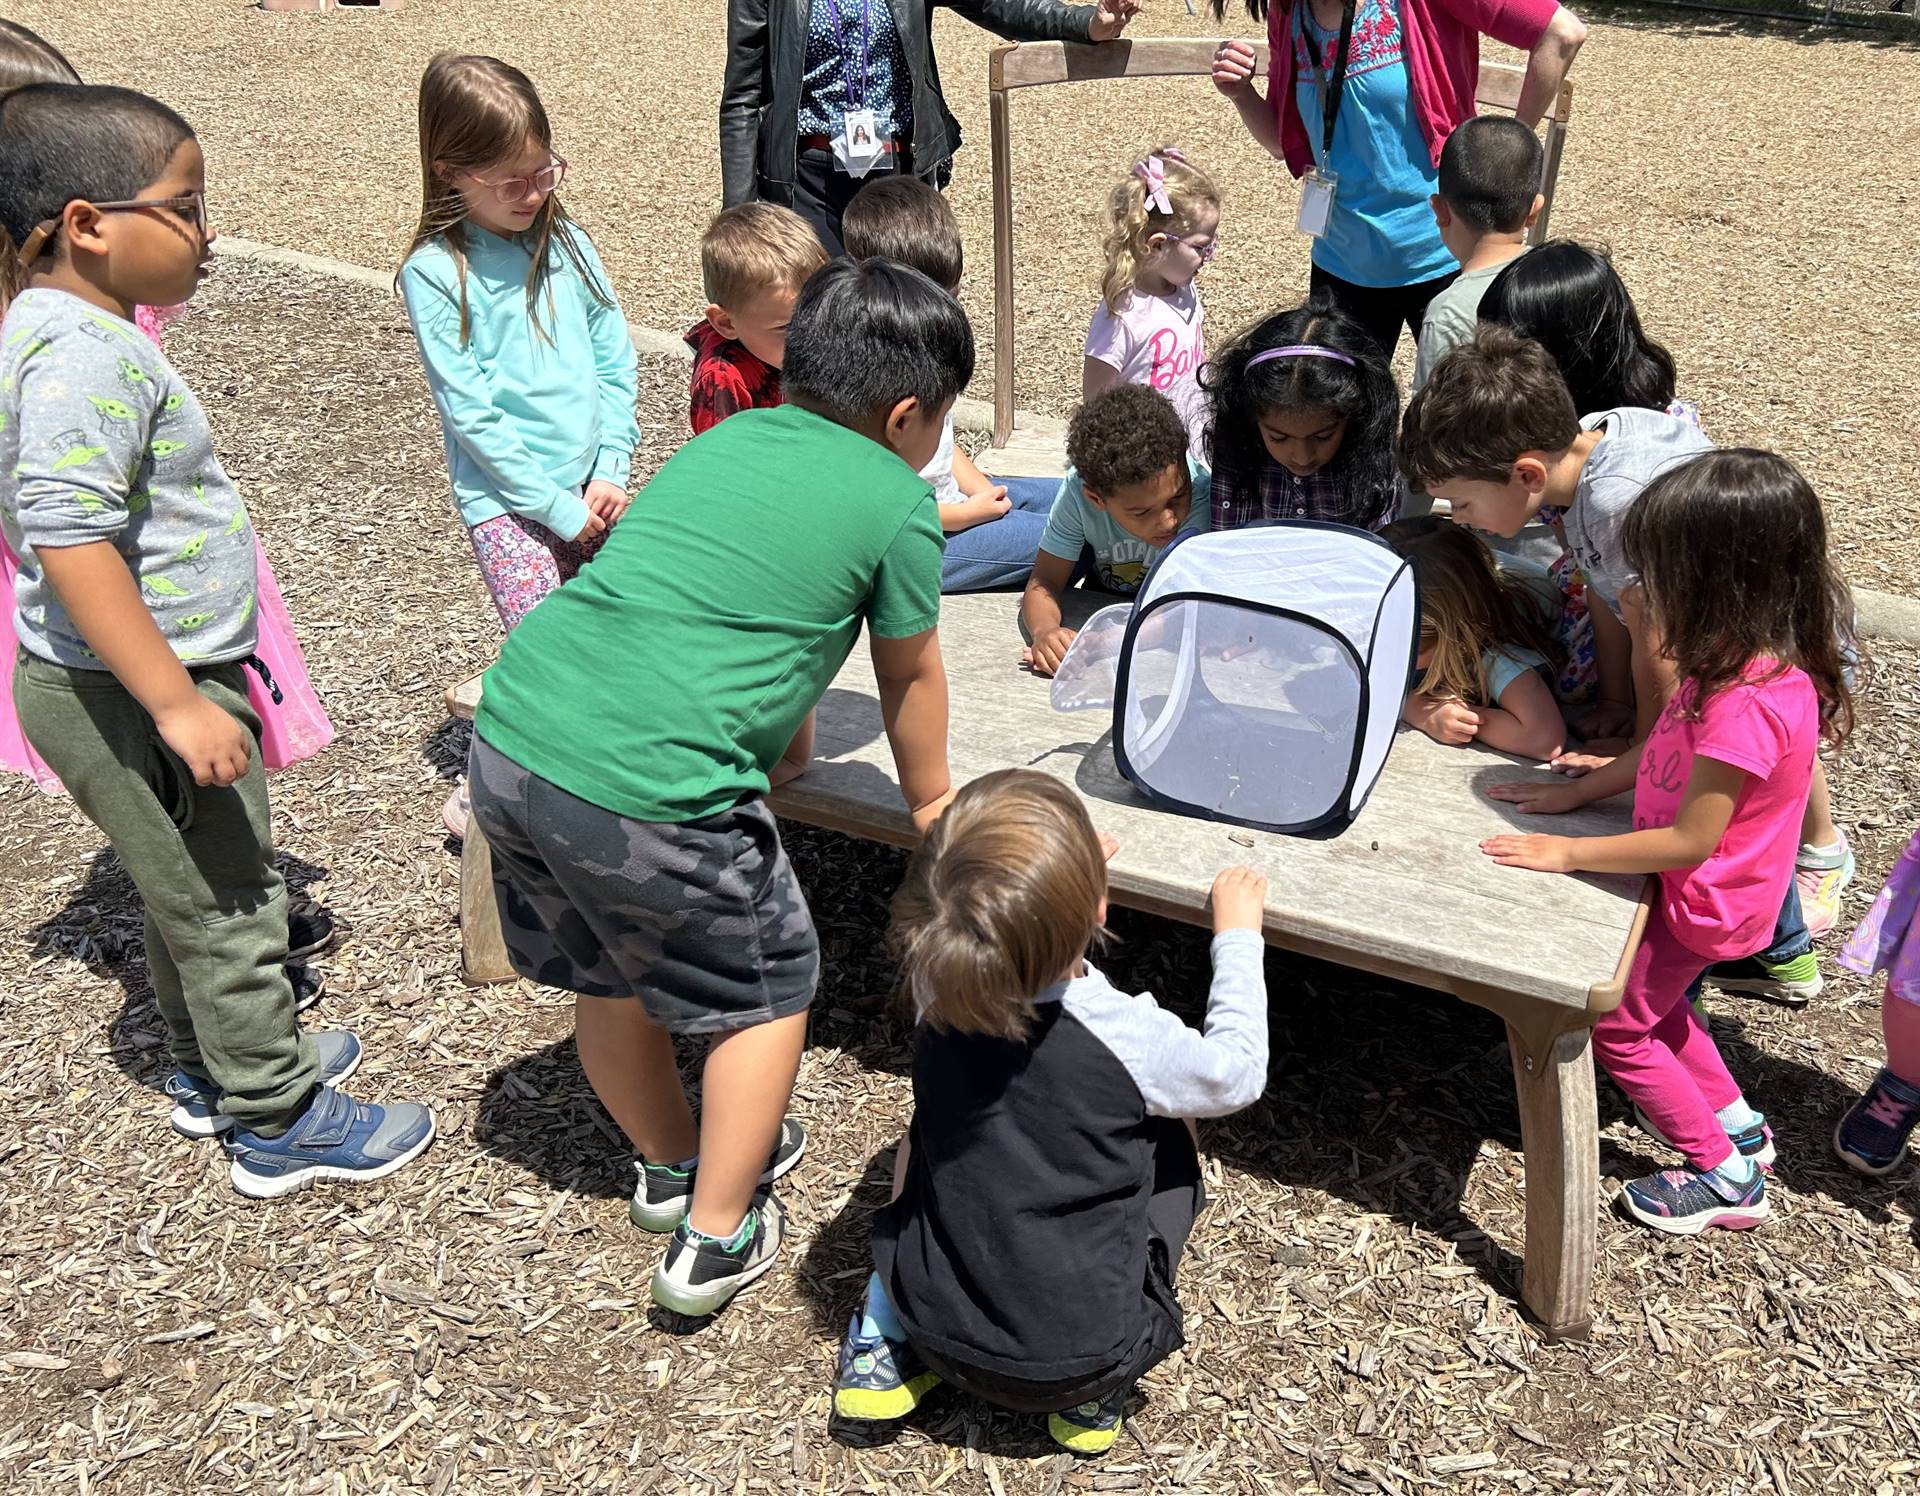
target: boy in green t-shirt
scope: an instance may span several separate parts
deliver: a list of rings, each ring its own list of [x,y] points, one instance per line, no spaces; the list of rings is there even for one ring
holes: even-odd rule
[[[923,830],[951,799],[946,752],[948,692],[937,640],[942,529],[924,468],[975,362],[969,326],[956,301],[915,270],[875,260],[829,264],[806,284],[788,332],[784,406],[742,412],[687,444],[660,470],[590,566],[528,614],[487,676],[470,766],[472,814],[490,841],[508,956],[525,977],[576,993],[576,1037],[583,1070],[638,1152],[633,1222],[673,1237],[651,1284],[654,1301],[683,1314],[710,1314],[774,1264],[784,1215],[764,1186],[798,1161],[805,1134],[783,1115],[797,1069],[820,959],[813,925],[762,794],[803,772],[812,750],[812,712],[866,623],[879,695],[907,807]],[[677,1077],[673,1034],[711,1035],[698,1124]]]

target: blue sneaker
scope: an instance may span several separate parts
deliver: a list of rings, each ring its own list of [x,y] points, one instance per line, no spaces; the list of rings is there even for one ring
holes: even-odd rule
[[[1833,1146],[1840,1159],[1856,1172],[1880,1178],[1897,1170],[1906,1158],[1908,1138],[1920,1121],[1920,1090],[1882,1068],[1862,1098],[1853,1105],[1836,1127]]]
[[[423,1152],[435,1134],[433,1114],[418,1104],[404,1103],[385,1106],[360,1102],[327,1085],[317,1088],[305,1112],[280,1137],[270,1138],[236,1127],[226,1137],[231,1182],[239,1193],[254,1198],[275,1198],[324,1180],[374,1180],[392,1174]]]
[[[1048,1416],[1048,1432],[1055,1442],[1076,1455],[1091,1456],[1105,1453],[1116,1441],[1121,1425],[1125,1403],[1131,1387],[1125,1384],[1100,1400],[1087,1402]]]
[[[1711,1228],[1744,1229],[1760,1224],[1771,1213],[1765,1187],[1766,1172],[1756,1166],[1751,1182],[1739,1187],[1708,1171],[1687,1167],[1668,1170],[1626,1183],[1619,1197],[1626,1211],[1643,1224],[1668,1234],[1692,1236]]]
[[[221,1135],[235,1126],[232,1118],[219,1111],[225,1094],[211,1079],[177,1068],[164,1084],[164,1092],[175,1104],[169,1120],[175,1131],[188,1138],[205,1139]],[[363,1055],[359,1042],[352,1033],[330,1031],[312,1034],[320,1064],[319,1079],[320,1085],[335,1085],[354,1073]]]
[[[1772,1170],[1777,1159],[1777,1151],[1773,1134],[1763,1115],[1759,1120],[1740,1132],[1728,1134],[1729,1139],[1742,1155],[1753,1160],[1760,1169]],[[1641,1131],[1670,1150],[1677,1151],[1663,1133],[1644,1112],[1636,1102],[1633,1107],[1634,1122]]]
[[[833,1410],[840,1418],[856,1421],[893,1421],[907,1416],[942,1379],[924,1364],[911,1344],[878,1335],[868,1338],[860,1335],[860,1317],[856,1312],[840,1350],[833,1395]]]

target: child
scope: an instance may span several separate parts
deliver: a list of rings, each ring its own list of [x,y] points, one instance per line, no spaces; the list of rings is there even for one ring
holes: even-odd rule
[[[1744,956],[1766,944],[1792,880],[1792,859],[1819,739],[1844,740],[1852,711],[1837,632],[1851,607],[1829,559],[1820,501],[1785,459],[1746,449],[1698,456],[1654,479],[1624,516],[1619,535],[1651,624],[1680,682],[1640,755],[1624,754],[1585,778],[1554,785],[1498,784],[1490,794],[1533,814],[1567,811],[1633,789],[1635,831],[1613,837],[1498,836],[1481,844],[1501,864],[1553,872],[1659,873],[1660,889],[1618,1009],[1597,1019],[1594,1052],[1633,1102],[1646,1130],[1685,1154],[1686,1166],[1629,1182],[1620,1196],[1630,1214],[1658,1230],[1678,1234],[1758,1224],[1769,1212],[1763,1174],[1775,1151],[1763,1116],[1748,1105],[1687,996],[1714,961]]]
[[[711,222],[701,241],[703,287],[709,301],[705,317],[685,335],[696,356],[690,382],[690,427],[696,437],[737,411],[780,404],[780,375],[787,332],[801,287],[829,259],[813,228],[791,208],[755,202],[723,211]]]
[[[60,50],[28,28],[15,22],[0,17],[0,95],[30,84],[46,82],[76,84],[81,81],[77,72]]]
[[[1513,117],[1483,114],[1460,123],[1447,138],[1438,166],[1438,192],[1430,199],[1443,243],[1460,264],[1460,274],[1428,303],[1418,341],[1412,389],[1418,392],[1441,356],[1473,333],[1482,296],[1503,269],[1527,252],[1527,236],[1545,201],[1536,190],[1541,176],[1542,148],[1533,131]]]
[[[1083,402],[1118,381],[1146,385],[1170,398],[1187,424],[1192,451],[1204,452],[1209,409],[1197,376],[1205,361],[1204,308],[1194,279],[1216,254],[1221,199],[1210,177],[1176,148],[1169,146],[1150,151],[1110,193],[1100,302],[1090,324],[1084,348]]]
[[[1489,549],[1477,536],[1435,516],[1396,521],[1382,530],[1382,537],[1413,564],[1420,604],[1421,626],[1417,666],[1424,674],[1403,708],[1402,719],[1441,743],[1460,745],[1476,741],[1500,751],[1550,762],[1565,748],[1566,728],[1547,673],[1554,646],[1539,618],[1537,604],[1527,587],[1502,573]]]
[[[1887,1061],[1865,1093],[1836,1126],[1834,1148],[1843,1162],[1860,1173],[1881,1177],[1897,1170],[1906,1156],[1908,1139],[1920,1120],[1920,830],[1914,833],[1867,916],[1840,954],[1840,963],[1861,974],[1888,973],[1881,1010]]]
[[[245,686],[256,645],[256,551],[243,504],[213,453],[212,434],[195,396],[133,322],[135,307],[186,302],[207,270],[204,158],[189,125],[164,105],[126,89],[41,83],[0,99],[0,228],[7,235],[4,292],[12,295],[0,328],[0,524],[18,560],[14,697],[27,740],[111,843],[142,897],[150,982],[178,1065],[167,1084],[176,1129],[195,1137],[225,1133],[232,1183],[244,1194],[273,1198],[326,1178],[377,1179],[403,1166],[431,1142],[434,1120],[422,1106],[359,1104],[333,1087],[360,1059],[352,1035],[302,1036],[287,975],[287,891],[274,862],[264,775],[252,769],[261,730]]]
[[[1054,479],[1012,477],[1000,483],[982,473],[955,441],[953,417],[949,414],[937,453],[922,475],[932,483],[947,541],[942,564],[942,592],[957,593],[1014,586],[1025,582],[1059,482]],[[847,253],[855,259],[883,258],[917,269],[957,298],[963,269],[963,248],[957,222],[942,193],[913,175],[893,174],[870,181],[853,197],[842,220],[841,233]]]
[[[1391,370],[1370,334],[1318,294],[1304,306],[1271,315],[1231,343],[1204,371],[1202,382],[1211,395],[1212,529],[1229,529],[1264,520],[1303,518],[1375,529],[1394,517],[1393,436],[1399,416],[1399,395]]]
[[[803,771],[812,751],[812,712],[866,623],[879,693],[906,805],[922,830],[948,801],[947,687],[938,644],[940,527],[928,484],[916,474],[933,456],[948,408],[973,373],[973,338],[957,302],[917,272],[881,261],[838,261],[812,277],[795,308],[785,365],[786,405],[739,414],[682,448],[648,484],[648,503],[618,528],[595,565],[549,598],[512,634],[487,679],[472,752],[473,813],[489,839],[509,958],[525,977],[576,993],[576,1043],[594,1091],[638,1151],[634,1223],[673,1236],[650,1288],[655,1303],[689,1316],[711,1313],[772,1266],[785,1228],[778,1201],[757,1192],[799,1158],[805,1134],[781,1117],[795,1077],[819,965],[818,940],[763,795]],[[673,1034],[710,1036],[697,1125],[675,1067]]]
[[[1049,1413],[1049,1433],[1070,1451],[1095,1455],[1113,1445],[1125,1400],[1139,1377],[1184,1343],[1174,1271],[1205,1196],[1191,1118],[1227,1115],[1256,1101],[1267,1083],[1267,1010],[1261,934],[1267,879],[1245,867],[1226,868],[1212,884],[1214,975],[1203,1034],[1142,995],[1121,992],[1085,959],[1107,917],[1105,851],[1073,790],[1034,770],[989,773],[966,787],[928,837],[893,902],[893,934],[918,1020],[913,1065],[915,1117],[895,1156],[894,1198],[873,1222],[874,1273],[840,1353],[833,1406],[846,1419],[899,1419],[941,1380],[1005,1409]]]
[[[630,503],[626,485],[636,444],[637,362],[625,323],[593,245],[554,195],[567,173],[539,96],[524,73],[494,58],[441,53],[432,58],[421,78],[419,112],[423,207],[398,279],[442,424],[451,489],[503,628],[510,632],[541,598],[577,573]],[[466,787],[458,784],[442,809],[452,835],[465,835]]]
[[[1188,429],[1168,399],[1147,387],[1126,384],[1109,387],[1076,410],[1068,429],[1067,452],[1071,465],[1051,508],[1021,603],[1020,622],[1029,642],[1021,657],[1036,675],[1053,675],[1078,632],[1062,623],[1062,599],[1088,555],[1095,586],[1126,597],[1137,591],[1152,560],[1181,534],[1206,528],[1211,478],[1190,453]]]

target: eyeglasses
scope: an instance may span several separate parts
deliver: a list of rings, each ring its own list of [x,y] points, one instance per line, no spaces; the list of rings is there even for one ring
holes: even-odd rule
[[[1185,238],[1168,234],[1162,236],[1164,245],[1170,246],[1177,245],[1192,250],[1203,266],[1212,263],[1218,249],[1218,238],[1209,239],[1204,245],[1195,245]]]
[[[512,204],[526,201],[529,197],[545,195],[554,191],[567,179],[568,161],[552,153],[550,164],[535,174],[493,180],[472,176],[474,183],[492,189],[502,203]]]
[[[185,216],[203,243],[208,235],[209,223],[204,194],[197,193],[163,199],[134,199],[91,203],[96,212],[112,212],[154,209],[167,209]],[[30,268],[47,249],[62,226],[61,216],[42,221],[28,237],[19,253],[20,265]]]

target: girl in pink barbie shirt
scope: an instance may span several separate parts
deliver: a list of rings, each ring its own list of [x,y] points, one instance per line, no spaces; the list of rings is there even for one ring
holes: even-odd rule
[[[1174,146],[1164,146],[1149,152],[1110,193],[1101,301],[1092,319],[1084,347],[1083,401],[1116,383],[1145,384],[1168,398],[1187,424],[1192,452],[1204,455],[1210,406],[1197,378],[1205,359],[1204,306],[1195,282],[1200,270],[1214,258],[1220,217],[1220,196],[1210,177]]]
[[[1819,741],[1842,742],[1853,722],[1843,654],[1850,640],[1851,601],[1830,562],[1821,503],[1798,470],[1779,456],[1746,449],[1711,451],[1664,473],[1647,487],[1624,521],[1623,543],[1643,587],[1649,614],[1680,682],[1639,755],[1623,755],[1585,778],[1562,784],[1500,784],[1490,794],[1529,813],[1562,812],[1632,790],[1635,831],[1613,837],[1506,835],[1483,841],[1482,849],[1503,865],[1542,871],[1659,874],[1659,890],[1619,1008],[1597,1020],[1592,1041],[1598,1059],[1632,1101],[1642,1130],[1684,1155],[1684,1166],[1628,1182],[1618,1198],[1634,1219],[1672,1235],[1756,1225],[1770,1213],[1764,1174],[1775,1154],[1764,1116],[1748,1104],[1688,997],[1710,965],[1764,949],[1790,882]]]

